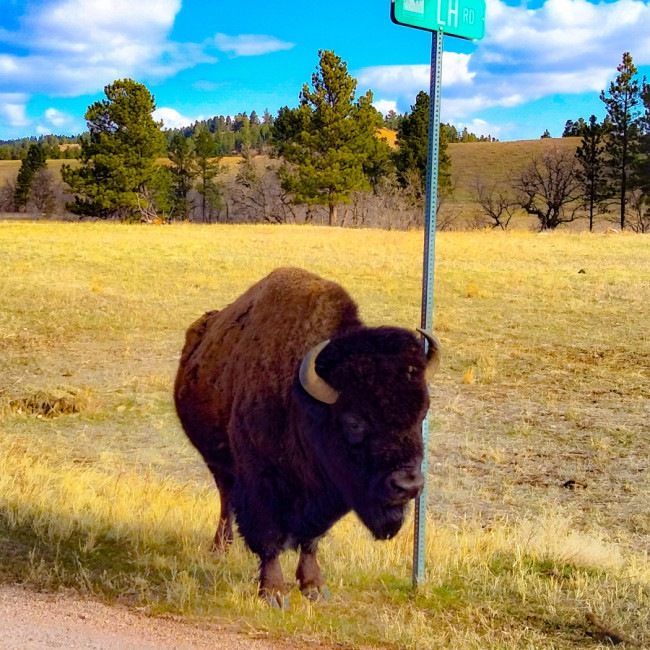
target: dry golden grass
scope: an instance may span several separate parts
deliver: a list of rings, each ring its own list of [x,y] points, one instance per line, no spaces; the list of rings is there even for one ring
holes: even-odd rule
[[[513,142],[477,143],[455,143],[448,145],[452,161],[453,178],[456,189],[455,200],[461,202],[474,202],[475,179],[480,176],[488,186],[495,181],[511,179],[532,157],[552,148],[575,150],[580,142],[579,138],[557,138]],[[0,185],[6,180],[15,176],[20,166],[20,161],[0,161]],[[62,164],[78,165],[76,160],[50,160],[47,166],[54,171],[59,171]],[[221,158],[222,164],[227,172],[241,159],[237,155]],[[388,129],[380,129],[380,136],[386,139],[391,146],[395,146],[396,132]],[[169,159],[159,159],[164,163]]]
[[[0,160],[0,187],[7,181],[14,180],[20,168],[21,162],[13,160]],[[66,164],[75,167],[81,163],[76,159],[58,159],[56,160],[48,160],[47,165],[48,169],[56,174],[58,179],[62,165]],[[221,158],[221,164],[225,173],[230,173],[241,159],[239,156],[230,156]],[[160,158],[157,163],[169,165],[170,163],[168,158]],[[74,147],[78,145],[63,145],[62,148],[67,147]]]
[[[374,543],[352,515],[338,524],[323,543],[323,561],[334,596],[328,607],[314,607],[293,590],[290,613],[267,610],[256,598],[256,563],[239,539],[228,557],[216,558],[208,551],[219,503],[207,471],[182,434],[171,403],[171,385],[186,326],[204,310],[222,307],[273,267],[296,264],[340,281],[357,298],[366,321],[414,327],[419,321],[422,234],[301,227],[229,226],[130,226],[106,224],[0,223],[0,577],[46,589],[71,588],[91,597],[197,618],[225,618],[273,633],[342,644],[402,648],[594,648],[608,645],[602,630],[589,622],[589,613],[642,645],[650,645],[650,475],[648,464],[650,405],[650,280],[650,248],[644,236],[510,233],[441,233],[437,241],[436,328],[445,348],[445,361],[433,391],[427,578],[416,594],[410,588],[411,527],[389,543]],[[285,557],[286,576],[293,575],[296,557]]]
[[[397,132],[391,129],[381,128],[378,132],[379,137],[385,139],[392,148],[396,148],[396,144]]]
[[[498,182],[510,183],[516,177],[517,173],[527,165],[533,157],[538,157],[553,148],[573,153],[581,141],[579,137],[570,138],[551,138],[505,142],[452,143],[448,146],[452,162],[452,176],[455,189],[455,200],[459,202],[472,202],[476,201],[475,194],[476,180],[480,179],[487,188]]]
[[[12,160],[0,160],[0,187],[8,181],[14,181],[20,167],[21,162]],[[79,161],[75,159],[60,159],[56,160],[47,160],[47,168],[59,177],[60,171],[63,164],[67,164],[73,167],[79,165]]]

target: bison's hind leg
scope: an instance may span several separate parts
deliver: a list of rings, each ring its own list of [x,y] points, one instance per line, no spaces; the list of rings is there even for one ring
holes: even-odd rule
[[[304,596],[313,601],[327,600],[330,596],[316,556],[319,538],[300,543],[300,555],[296,575],[299,582],[300,589]]]

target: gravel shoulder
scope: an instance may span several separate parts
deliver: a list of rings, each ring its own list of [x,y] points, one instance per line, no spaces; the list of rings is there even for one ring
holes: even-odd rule
[[[192,624],[175,617],[153,617],[121,607],[114,607],[64,594],[39,593],[19,586],[0,585],[0,647],[4,650],[35,650],[59,648],[74,650],[80,649],[123,650],[183,650],[209,648],[213,650],[221,648],[263,650],[307,647],[302,644],[288,644],[265,638],[258,632],[245,633],[229,625],[209,624]]]

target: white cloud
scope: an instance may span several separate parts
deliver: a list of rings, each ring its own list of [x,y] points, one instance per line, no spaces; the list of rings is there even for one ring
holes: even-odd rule
[[[365,68],[357,72],[359,84],[364,87],[369,87],[380,92],[390,89],[399,93],[417,88],[414,95],[420,90],[429,90],[430,82],[430,66],[426,64],[417,64],[413,65],[396,65],[376,66]],[[470,84],[476,73],[468,71],[468,65],[471,55],[451,52],[444,52],[443,57],[443,75],[442,84],[444,88],[456,85]]]
[[[285,42],[275,37],[266,35],[248,34],[234,36],[218,33],[214,38],[215,47],[219,50],[225,52],[231,52],[237,56],[252,56],[265,54],[282,50],[287,50],[291,49],[296,45],[293,43]]]
[[[374,108],[381,112],[385,116],[391,111],[398,112],[397,105],[396,101],[382,99],[374,102],[373,103]]]
[[[41,122],[36,126],[36,130],[40,135],[44,135],[54,133],[58,134],[65,133],[73,133],[82,131],[84,127],[83,121],[76,118],[55,108],[52,107],[45,110]]]
[[[47,108],[44,114],[45,120],[50,124],[55,127],[63,127],[72,123],[74,120],[71,116],[58,110],[54,108]]]
[[[536,10],[527,9],[525,5],[509,6],[499,0],[488,0],[486,24],[488,28],[484,46],[490,50],[496,50],[506,59],[515,55],[512,63],[565,69],[567,61],[579,61],[589,66],[610,66],[613,55],[619,58],[623,51],[631,51],[637,60],[650,62],[650,42],[647,35],[650,18],[650,5],[640,0],[619,0],[615,2],[594,4],[586,0],[549,0]]]
[[[32,3],[21,18],[19,31],[1,30],[0,41],[24,47],[29,42],[29,54],[20,56],[8,54],[0,56],[0,92],[11,89],[23,92],[68,96],[94,92],[116,79],[127,77],[163,78],[202,61],[214,61],[206,55],[203,46],[195,44],[168,43],[167,39],[182,0],[113,0],[108,4],[105,0],[60,0],[43,4]]]
[[[0,93],[0,120],[11,128],[27,126],[31,124],[31,120],[26,115],[26,105],[23,103],[16,103],[6,100],[2,102],[3,95]],[[6,97],[10,94],[7,94],[3,97]]]
[[[498,137],[503,129],[498,125],[490,124],[484,120],[477,118],[466,122],[459,122],[455,125],[461,132],[463,128],[467,128],[468,132],[473,133],[478,136],[487,136]]]
[[[195,121],[203,119],[202,116],[191,118],[184,116],[174,109],[167,107],[159,107],[153,113],[153,117],[156,121],[163,120],[163,128],[172,129],[179,128],[193,124]]]
[[[442,79],[443,87],[465,84],[470,84],[477,73],[469,72],[468,65],[472,55],[450,52],[443,53],[443,62]]]
[[[476,49],[471,55],[445,52],[443,60],[443,86],[442,116],[444,120],[457,122],[485,109],[495,107],[512,107],[555,94],[578,94],[602,90],[614,76],[623,52],[630,51],[637,65],[650,64],[650,39],[647,34],[650,23],[650,4],[640,0],[620,0],[595,4],[586,0],[548,0],[537,9],[530,9],[526,3],[511,6],[500,0],[487,0],[486,38],[476,44]],[[428,90],[430,65],[425,64],[366,67],[358,73],[361,84],[370,87],[386,101],[396,101],[401,110],[406,110],[420,90]]]

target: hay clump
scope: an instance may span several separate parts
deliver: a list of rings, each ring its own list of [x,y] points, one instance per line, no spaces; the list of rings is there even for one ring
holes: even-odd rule
[[[49,418],[80,413],[86,405],[86,399],[74,390],[66,390],[56,389],[52,391],[38,390],[27,395],[10,397],[6,401],[7,409],[11,414],[24,415],[33,415],[44,418]]]

